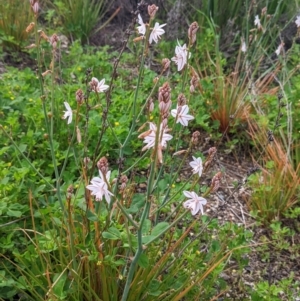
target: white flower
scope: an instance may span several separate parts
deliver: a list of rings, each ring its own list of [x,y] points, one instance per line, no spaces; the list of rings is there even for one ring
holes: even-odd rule
[[[110,171],[107,172],[106,176],[105,178],[101,171],[99,171],[100,177],[94,177],[91,181],[91,185],[86,186],[87,189],[91,191],[91,195],[93,195],[95,196],[97,201],[99,201],[103,199],[103,195],[104,196],[108,204],[110,204],[110,197],[114,195],[108,190],[108,186],[106,182],[108,182],[110,175]]]
[[[258,15],[255,16],[254,25],[256,25],[258,29],[262,29],[262,26]]]
[[[146,31],[146,25],[144,23],[140,14],[138,14],[138,23],[141,25],[137,27],[137,29],[139,33],[139,34],[144,35],[145,35]]]
[[[203,215],[204,214],[203,205],[204,205],[208,202],[207,201],[205,198],[201,197],[198,196],[195,192],[183,191],[183,194],[189,199],[183,203],[183,207],[187,209],[190,209],[193,216],[199,212],[199,209]]]
[[[98,83],[96,90],[98,93],[106,91],[109,87],[108,85],[105,85],[105,79],[103,79],[99,82]]]
[[[156,137],[157,127],[155,124],[150,122],[150,130],[147,131],[138,136],[140,138],[144,138],[144,140],[143,142],[147,144],[143,147],[142,151],[149,149],[155,146],[155,141]],[[159,139],[159,145],[163,148],[165,148],[167,145],[167,141],[171,140],[174,137],[169,134],[167,134],[167,131],[166,127],[162,132],[160,125],[160,131],[158,139]]]
[[[101,92],[107,91],[106,90],[110,87],[107,85],[105,85],[105,79],[103,79],[99,82],[97,78],[93,77],[90,83],[89,84],[92,91],[100,93]]]
[[[167,24],[158,25],[160,24],[156,22],[154,27],[150,35],[149,39],[149,43],[151,44],[153,40],[156,44],[158,41],[158,40],[163,33],[164,35],[165,31],[161,28],[163,27]]]
[[[199,177],[201,177],[203,169],[202,160],[199,156],[199,158],[195,158],[193,155],[193,162],[192,160],[189,164],[193,169],[193,174],[194,174],[198,173]]]
[[[297,16],[296,19],[295,23],[298,28],[300,27],[300,16]]]
[[[177,106],[177,109],[175,109],[171,110],[171,115],[176,118],[176,123],[180,122],[183,126],[187,126],[189,120],[193,120],[195,118],[191,115],[188,115],[189,109],[187,105],[182,105],[184,106]]]
[[[67,102],[64,102],[65,107],[67,111],[64,111],[64,116],[61,118],[65,119],[68,118],[67,124],[70,124],[72,121],[72,110],[70,106]]]
[[[281,43],[278,47],[275,52],[277,56],[279,56],[281,52],[282,52],[284,48],[283,49],[284,43]]]
[[[187,62],[187,52],[188,54],[187,48],[185,43],[183,46],[181,46],[178,41],[178,44],[175,49],[175,56],[170,60],[174,61],[177,66],[179,72],[180,71],[184,68],[184,67]]]
[[[260,20],[258,15],[255,16],[254,25],[256,25],[258,28],[261,27],[261,25]]]
[[[247,49],[247,47],[245,41],[242,42],[241,51],[245,53],[246,53]]]

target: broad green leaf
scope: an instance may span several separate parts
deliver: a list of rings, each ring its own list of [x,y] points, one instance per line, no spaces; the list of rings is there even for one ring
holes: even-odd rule
[[[151,221],[148,219],[146,219],[143,224],[142,230],[142,234],[149,234],[149,232],[151,228]]]
[[[151,235],[146,236],[142,237],[142,242],[143,244],[147,243],[155,238],[155,236]]]
[[[169,224],[166,222],[160,222],[162,223],[158,223],[153,229],[151,233],[152,236],[157,236],[159,235],[168,228]]]
[[[107,239],[116,240],[121,239],[121,234],[119,230],[113,227],[112,227],[108,229],[109,230],[104,232],[103,231],[102,236]]]
[[[55,283],[54,288],[53,286],[53,291],[56,296],[59,297],[60,300],[64,299],[66,297],[66,293],[64,290],[65,283],[67,279],[67,275],[65,272],[63,275],[59,274],[55,274],[54,276],[53,283]]]
[[[143,268],[147,268],[149,265],[149,260],[145,253],[142,253],[140,257],[139,258],[138,262],[139,266]]]

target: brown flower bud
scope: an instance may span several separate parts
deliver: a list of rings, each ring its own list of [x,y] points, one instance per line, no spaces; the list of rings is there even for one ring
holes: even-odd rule
[[[177,100],[177,104],[178,106],[182,106],[186,105],[187,101],[185,96],[183,95],[185,94],[180,93],[178,96]]]
[[[48,36],[43,32],[45,31],[39,30],[38,33],[40,34],[40,38],[45,40],[48,41],[49,40]]]
[[[194,92],[196,87],[197,87],[199,80],[198,76],[193,75],[190,82],[190,92],[192,93]]]
[[[170,101],[171,95],[171,89],[168,82],[167,82],[165,83],[164,83],[162,87],[159,88],[159,92],[158,97],[159,102],[169,103],[168,102]]]
[[[198,131],[194,131],[196,132],[193,132],[191,141],[194,145],[198,144],[200,135],[200,132]]]
[[[126,175],[122,175],[120,179],[121,184],[120,187],[120,191],[124,191],[126,187],[126,185],[128,181],[128,179]]]
[[[166,71],[169,67],[170,65],[170,60],[168,58],[164,58],[163,60],[162,58],[162,72]]]
[[[75,193],[74,192],[74,188],[72,184],[67,188],[67,192],[71,194]]]
[[[87,168],[87,167],[90,162],[91,161],[89,157],[85,157],[83,160],[84,167]]]
[[[94,78],[92,78],[92,79],[89,83],[89,85],[92,91],[97,92],[98,81]]]
[[[45,76],[51,73],[51,70],[47,70],[41,74],[44,78]]]
[[[196,39],[196,34],[199,28],[199,27],[197,22],[193,22],[190,26],[188,30],[188,37],[190,41],[190,44],[193,45],[195,43]]]
[[[215,157],[215,155],[217,151],[216,147],[211,147],[208,151],[208,156],[204,164],[204,168],[206,171],[211,164]]]
[[[155,84],[159,81],[159,77],[155,77],[153,80],[154,85]]]
[[[97,166],[100,171],[101,171],[104,176],[105,176],[108,171],[108,161],[106,157],[102,157],[97,163]]]
[[[176,156],[183,154],[187,152],[187,150],[181,150],[176,152],[172,155],[173,157]]]
[[[34,24],[36,23],[32,22],[27,26],[26,31],[26,33],[30,33],[34,27],[36,25]]]
[[[154,3],[153,5],[149,5],[148,8],[148,13],[150,17],[150,19],[154,19],[155,15],[158,10],[158,8]]]
[[[220,182],[222,177],[222,172],[218,172],[212,179],[210,189],[211,189],[211,193],[216,192],[220,186]]]
[[[82,90],[80,89],[79,88],[76,92],[76,100],[80,106],[81,105],[82,105],[84,101],[84,94]]]
[[[136,42],[142,41],[144,38],[144,36],[140,36],[133,39],[134,44]]]
[[[67,188],[67,200],[70,201],[71,201],[72,196],[74,192],[74,188],[72,184]]]
[[[59,40],[58,36],[56,35],[58,34],[54,34],[50,37],[49,41],[53,49],[56,49],[57,47],[57,43]]]

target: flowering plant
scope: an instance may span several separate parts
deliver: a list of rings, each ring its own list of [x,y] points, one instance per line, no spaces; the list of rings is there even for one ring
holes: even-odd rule
[[[203,160],[195,155],[200,139],[200,133],[195,130],[189,138],[189,127],[195,118],[191,97],[186,91],[194,92],[198,85],[196,73],[188,73],[193,70],[189,62],[191,48],[196,42],[196,35],[199,27],[196,22],[192,23],[187,33],[188,45],[176,45],[174,61],[178,68],[173,67],[169,58],[163,58],[159,75],[155,74],[151,91],[145,100],[140,97],[143,77],[154,75],[145,71],[145,59],[163,36],[166,24],[155,23],[156,5],[149,6],[149,23],[144,23],[141,15],[137,13],[139,38],[134,41],[143,43],[143,49],[134,93],[127,93],[132,96],[130,109],[116,105],[116,98],[125,99],[124,92],[116,82],[121,56],[126,47],[126,42],[110,71],[106,70],[101,77],[95,77],[89,68],[78,82],[74,75],[67,90],[57,85],[55,74],[60,65],[57,60],[60,41],[59,35],[54,34],[50,37],[38,29],[37,21],[40,10],[39,2],[34,0],[30,3],[35,23],[27,28],[34,31],[36,40],[33,47],[37,51],[38,71],[41,99],[39,104],[44,115],[46,155],[52,159],[45,169],[36,167],[12,139],[12,143],[35,174],[39,175],[42,184],[29,196],[33,230],[22,229],[28,238],[28,247],[24,255],[15,251],[14,260],[7,259],[13,265],[20,264],[20,276],[31,288],[29,298],[36,300],[50,299],[127,301],[134,300],[150,300],[148,296],[178,300],[185,298],[194,290],[199,294],[201,285],[215,268],[233,252],[224,245],[224,251],[215,261],[206,258],[200,253],[197,241],[189,242],[188,236],[191,230],[204,231],[213,219],[204,216],[210,201],[210,194],[215,192],[221,184],[221,173],[216,173],[209,188],[198,181],[212,168],[216,149],[209,149],[207,158]],[[183,87],[189,82],[191,86],[176,92],[171,77],[163,76],[173,69],[181,72]],[[44,63],[43,42],[51,49],[51,65]],[[114,118],[113,110],[123,117],[123,124]],[[188,172],[187,179],[177,181],[186,168]],[[35,197],[43,206],[33,207]],[[181,278],[176,279],[179,270],[185,270]],[[196,259],[191,261],[190,253],[196,254]],[[35,223],[35,218],[42,218],[42,223]],[[212,246],[209,250],[212,256],[216,251]],[[144,176],[139,177],[135,175],[144,170]],[[178,254],[178,261],[174,264],[174,254]],[[167,269],[170,277],[163,279]],[[65,90],[72,91],[72,95],[66,94]],[[175,94],[178,103],[172,102]],[[184,222],[184,230],[178,227]],[[197,276],[192,270],[197,267]],[[4,130],[8,140],[10,135]],[[112,138],[116,144],[111,145]],[[190,81],[184,80],[190,76]]]

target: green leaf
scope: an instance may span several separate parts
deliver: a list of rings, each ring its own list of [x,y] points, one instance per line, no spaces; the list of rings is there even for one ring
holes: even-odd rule
[[[53,291],[56,296],[60,298],[60,300],[66,298],[66,293],[64,290],[65,283],[67,279],[67,275],[65,272],[62,276],[59,272],[59,274],[55,274],[54,277],[53,281],[55,284],[53,288]]]
[[[104,231],[102,234],[103,238],[114,240],[122,239],[121,238],[121,234],[119,230],[113,227],[112,227],[107,230],[109,231]]]
[[[138,262],[139,266],[143,268],[147,268],[149,265],[149,260],[145,253],[142,253],[140,257],[139,258]]]
[[[156,237],[152,235],[149,235],[147,236],[142,237],[142,243],[145,244],[154,239]]]
[[[152,236],[157,236],[159,235],[167,229],[169,225],[167,222],[160,222],[162,223],[158,223],[153,229],[151,233]]]
[[[22,153],[25,152],[25,151],[27,147],[27,145],[25,144],[21,144],[17,147],[19,147],[19,149]]]
[[[13,210],[8,209],[7,214],[8,216],[17,217],[21,217],[22,216],[22,212],[21,211]]]
[[[149,234],[149,232],[151,228],[151,221],[148,219],[146,219],[143,224],[142,230],[142,234]]]
[[[139,211],[139,209],[143,207],[145,203],[145,195],[143,194],[135,194],[133,197],[132,203],[129,209],[127,209],[127,212],[130,213],[135,213]]]
[[[91,221],[97,222],[98,220],[98,216],[89,210],[87,210],[87,219]]]
[[[161,284],[158,280],[155,279],[151,281],[148,289],[148,294],[152,296],[159,296],[161,294],[161,290],[159,290],[159,288]]]

